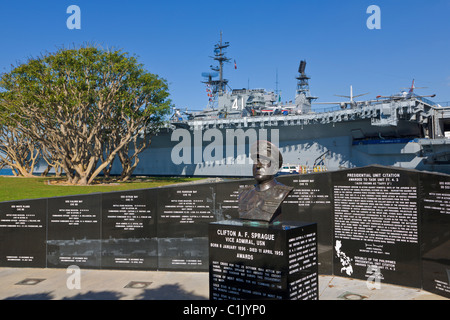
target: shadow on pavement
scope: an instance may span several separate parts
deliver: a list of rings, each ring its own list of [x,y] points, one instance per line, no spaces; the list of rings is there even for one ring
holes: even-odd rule
[[[141,290],[141,293],[135,296],[134,300],[207,300],[204,296],[197,295],[193,292],[189,292],[181,288],[180,284],[169,284],[167,285],[163,285],[154,289],[147,289]],[[118,291],[88,291],[88,292],[76,294],[76,295],[62,298],[59,300],[119,300],[128,296]],[[5,298],[4,300],[54,300],[56,299],[52,292],[46,292],[44,293],[17,295]],[[135,288],[130,290],[136,290]]]

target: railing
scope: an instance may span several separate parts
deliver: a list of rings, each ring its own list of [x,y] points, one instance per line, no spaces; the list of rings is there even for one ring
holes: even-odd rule
[[[341,110],[341,107],[337,105],[337,106],[322,108],[312,108],[312,112],[313,111],[317,113],[324,113],[337,111]]]
[[[450,101],[446,101],[448,102],[438,102],[434,104],[441,106],[442,107],[450,107]]]

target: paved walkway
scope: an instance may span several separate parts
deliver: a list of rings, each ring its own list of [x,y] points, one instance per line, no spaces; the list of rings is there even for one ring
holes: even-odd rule
[[[75,281],[75,273],[67,273],[67,269],[32,269],[0,268],[0,299],[49,300],[64,300],[68,299],[91,300],[202,300],[209,299],[208,272],[175,272],[91,270],[80,270],[79,283]],[[380,289],[369,290],[365,281],[349,279],[331,276],[319,276],[319,300],[449,300],[445,298],[422,290],[396,286],[381,283]],[[79,284],[79,289],[75,288]]]

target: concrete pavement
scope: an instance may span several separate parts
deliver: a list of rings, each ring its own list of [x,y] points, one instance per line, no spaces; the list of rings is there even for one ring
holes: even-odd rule
[[[80,270],[79,277],[75,279],[75,273],[67,273],[67,269],[0,268],[0,299],[17,300],[153,300],[209,300],[208,272],[172,272],[152,271]],[[450,300],[443,297],[422,290],[380,283],[380,289],[369,289],[365,281],[329,276],[319,276],[319,300]]]

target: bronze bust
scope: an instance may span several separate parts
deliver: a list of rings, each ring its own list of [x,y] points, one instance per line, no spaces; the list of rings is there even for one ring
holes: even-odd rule
[[[274,177],[282,165],[283,161],[282,155],[277,147],[268,141],[257,141],[251,148],[251,157],[253,161],[253,175],[257,183],[256,185],[244,188],[239,196],[239,218],[245,220],[252,220],[270,222],[280,214],[280,208],[281,204],[293,188],[284,185],[278,182]]]

